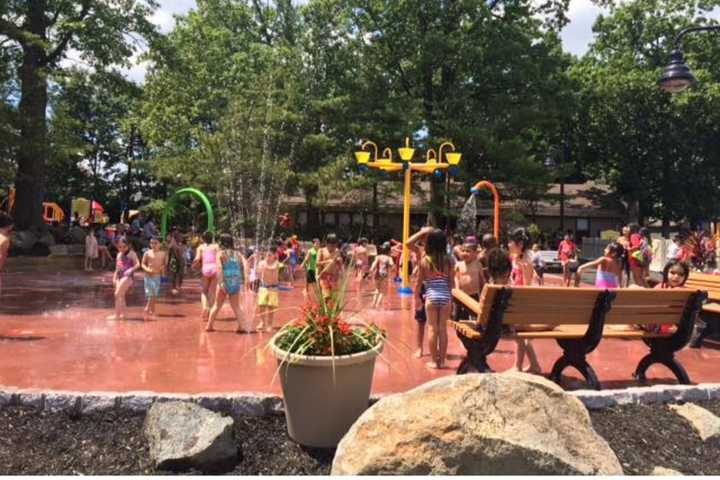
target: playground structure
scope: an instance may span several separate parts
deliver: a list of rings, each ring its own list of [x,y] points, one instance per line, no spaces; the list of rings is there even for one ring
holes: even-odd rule
[[[180,196],[187,195],[191,195],[199,199],[204,206],[207,214],[208,222],[207,230],[214,233],[214,213],[210,201],[204,193],[197,189],[189,187],[185,187],[177,191],[169,198],[163,211],[161,225],[161,235],[164,240],[167,236],[167,222],[169,214],[173,207],[174,203]]]
[[[496,240],[498,243],[500,240],[500,196],[495,186],[489,181],[482,180],[475,184],[471,189],[471,193],[476,196],[477,196],[482,189],[487,189],[492,193],[494,205],[493,212],[493,233]]]
[[[402,163],[393,162],[392,149],[386,147],[382,152],[383,158],[378,158],[378,145],[371,141],[365,141],[361,146],[361,150],[355,153],[356,160],[361,167],[377,169],[386,172],[398,172],[404,169],[403,208],[403,241],[402,284],[400,290],[401,294],[412,294],[409,279],[409,250],[405,243],[410,235],[410,217],[412,176],[413,172],[432,174],[457,166],[461,159],[461,153],[455,152],[456,148],[451,142],[445,142],[440,145],[437,151],[431,148],[427,150],[425,163],[413,163],[412,159],[416,150],[410,147],[410,139],[406,136],[405,147],[397,148]],[[372,147],[374,151],[374,160],[370,162],[370,151],[365,151],[366,147]],[[447,161],[443,163],[443,150],[447,147],[453,150],[444,154]]]
[[[105,213],[101,204],[94,200],[90,200],[81,197],[72,199],[71,204],[71,213],[86,219],[88,223],[103,224],[108,223],[109,219]],[[43,209],[42,211],[43,221],[48,224],[55,222],[63,222],[67,216],[61,206],[54,202],[42,202]],[[0,211],[5,211],[9,214],[13,211],[16,193],[15,188],[10,188],[6,199],[0,205]]]

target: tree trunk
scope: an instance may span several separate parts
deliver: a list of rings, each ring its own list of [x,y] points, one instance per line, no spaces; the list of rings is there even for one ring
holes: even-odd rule
[[[47,86],[46,54],[40,42],[28,42],[23,45],[23,60],[18,72],[21,84],[21,96],[19,106],[20,140],[17,156],[18,167],[15,184],[16,190],[16,199],[13,213],[17,229],[21,230],[42,226],[42,204],[45,193],[45,167],[48,155],[46,112],[48,99]],[[45,41],[45,29],[44,2],[29,2],[30,11],[26,21],[32,33]]]

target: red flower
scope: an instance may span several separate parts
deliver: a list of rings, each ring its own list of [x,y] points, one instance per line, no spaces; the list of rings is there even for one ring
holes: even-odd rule
[[[337,325],[339,330],[343,335],[347,335],[351,332],[351,328],[349,324],[343,321],[338,321]]]

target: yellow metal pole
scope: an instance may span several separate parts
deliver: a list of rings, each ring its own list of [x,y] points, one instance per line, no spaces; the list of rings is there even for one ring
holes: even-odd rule
[[[404,186],[403,221],[403,251],[402,274],[402,284],[401,293],[411,293],[412,291],[410,285],[409,278],[410,274],[409,269],[409,261],[410,251],[406,244],[407,241],[410,235],[410,218],[411,196],[411,188],[412,166],[409,162],[406,167],[404,181]]]

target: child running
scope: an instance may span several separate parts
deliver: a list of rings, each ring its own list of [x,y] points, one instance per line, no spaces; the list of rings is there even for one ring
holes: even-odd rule
[[[109,320],[119,320],[124,319],[127,307],[125,296],[127,292],[133,285],[133,276],[135,271],[140,267],[140,263],[136,253],[132,250],[131,246],[126,237],[120,237],[116,243],[118,251],[116,259],[116,267],[113,279],[115,306],[115,314],[106,318]]]
[[[230,305],[234,313],[237,324],[236,329],[236,333],[248,333],[247,329],[243,328],[243,323],[242,312],[240,308],[240,298],[245,280],[245,273],[247,270],[247,264],[245,258],[234,247],[234,242],[232,236],[228,234],[222,234],[220,237],[220,245],[221,249],[219,259],[222,268],[218,276],[219,278],[215,302],[210,312],[206,331],[211,332],[213,331],[214,322],[223,305],[226,298],[229,298]]]
[[[612,242],[606,246],[603,257],[584,264],[579,267],[576,274],[580,277],[585,270],[593,267],[597,267],[595,284],[596,288],[613,289],[620,288],[622,281],[622,276],[624,269],[622,260],[624,249],[618,242]]]
[[[390,242],[385,242],[380,247],[379,252],[370,268],[370,273],[373,277],[375,284],[375,289],[373,295],[372,308],[380,308],[383,298],[384,292],[387,292],[390,277],[394,268],[394,262],[390,255]]]
[[[279,306],[279,296],[278,292],[279,282],[279,274],[280,264],[275,250],[270,249],[266,254],[264,259],[260,261],[257,268],[257,272],[260,282],[260,286],[258,292],[258,300],[259,314],[261,318],[260,322],[256,329],[261,332],[264,330],[270,332],[278,328],[275,324],[275,313]]]
[[[192,264],[196,268],[200,267],[202,272],[201,285],[202,320],[207,321],[209,316],[209,312],[214,303],[217,286],[217,275],[218,271],[217,258],[219,251],[218,245],[213,242],[214,238],[212,232],[206,231],[201,238],[203,243],[198,246],[196,256]]]
[[[326,246],[319,251],[317,264],[319,271],[319,282],[323,298],[328,299],[332,297],[333,293],[337,287],[340,274],[342,270],[343,263],[340,250],[338,248],[338,240],[335,234],[328,234],[326,240]]]
[[[420,287],[425,286],[425,307],[427,322],[430,327],[429,348],[432,360],[425,365],[430,368],[435,369],[444,368],[446,357],[448,340],[447,333],[447,321],[450,316],[452,294],[451,296],[450,278],[454,269],[452,257],[447,254],[447,239],[445,233],[441,230],[430,227],[425,227],[408,239],[406,245],[411,248],[422,238],[426,238],[426,247],[424,256],[420,259],[419,264],[416,288],[418,305],[422,300],[420,296]]]
[[[2,293],[2,272],[9,255],[9,252],[11,240],[11,233],[14,226],[14,222],[11,216],[3,212],[0,212],[0,296]]]
[[[527,286],[531,285],[533,273],[532,259],[529,254],[529,245],[530,239],[528,234],[524,228],[517,228],[510,235],[508,242],[508,248],[512,261],[511,285],[516,286]],[[541,368],[538,361],[532,344],[530,340],[516,339],[517,347],[515,370],[522,371],[525,355],[527,354],[530,364],[527,372],[537,374],[541,373]]]
[[[167,259],[166,253],[161,250],[161,245],[159,239],[154,236],[149,240],[150,249],[145,252],[142,258],[141,267],[145,273],[144,278],[144,289],[147,300],[147,304],[144,310],[144,320],[154,319],[157,299],[160,295],[161,279],[166,267]]]
[[[539,244],[535,243],[532,248],[532,261],[533,267],[537,281],[539,286],[544,286],[544,276],[546,265],[540,253],[540,248]]]
[[[369,254],[367,246],[368,240],[364,237],[359,239],[358,243],[355,247],[352,254],[353,256],[353,262],[356,273],[357,283],[357,288],[358,292],[361,292],[363,288],[365,279],[368,277],[369,269]]]

